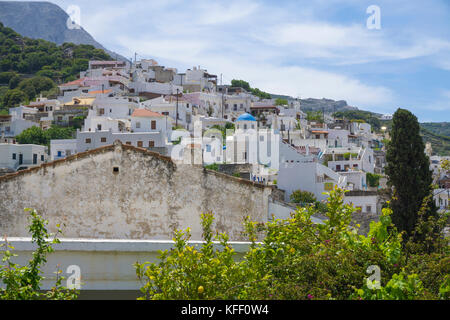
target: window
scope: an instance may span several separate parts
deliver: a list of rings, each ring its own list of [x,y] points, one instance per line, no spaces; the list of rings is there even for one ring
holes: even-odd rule
[[[138,147],[143,147],[143,142],[142,141],[138,141],[137,144]]]
[[[237,111],[237,104],[234,104],[233,106],[233,110],[236,111]]]
[[[33,154],[33,164],[37,164],[37,154]]]
[[[169,112],[162,112],[163,115],[168,116],[169,114]]]
[[[61,157],[62,155],[62,151],[58,151],[57,154],[58,157]]]
[[[155,144],[153,140],[150,140],[149,143],[149,147],[151,148],[155,146]]]
[[[240,104],[240,109],[243,109],[243,104]]]
[[[12,159],[15,160],[16,158],[16,153],[13,153],[12,155]]]
[[[156,122],[157,121],[153,120],[151,122],[151,130],[155,130],[156,128]]]
[[[101,141],[102,143],[106,143],[106,139],[107,141],[106,137],[101,137]]]
[[[85,143],[90,144],[91,143],[91,139],[90,138],[86,138],[85,141]]]
[[[136,128],[141,128],[141,123],[140,122],[136,122]]]
[[[206,147],[206,152],[211,152],[211,145],[207,144]]]
[[[99,110],[99,114],[102,115],[104,115],[105,111],[104,108],[100,108]]]
[[[57,119],[59,122],[63,121],[63,117],[62,116],[58,116]]]
[[[102,130],[102,125],[101,124],[97,124],[97,130],[100,130],[98,131]]]
[[[315,137],[316,139],[320,139],[320,135],[317,135],[316,133]]]
[[[119,167],[113,167],[113,173],[115,174],[119,173]]]
[[[41,162],[44,162],[44,155],[41,155]]]
[[[366,209],[367,212],[371,212],[371,206],[367,206]]]

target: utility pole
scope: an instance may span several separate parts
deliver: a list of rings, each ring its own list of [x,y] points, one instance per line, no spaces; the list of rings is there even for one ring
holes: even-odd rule
[[[224,119],[224,93],[222,89],[222,119]]]
[[[177,91],[176,106],[176,128],[178,125],[178,96],[179,90],[177,87]]]

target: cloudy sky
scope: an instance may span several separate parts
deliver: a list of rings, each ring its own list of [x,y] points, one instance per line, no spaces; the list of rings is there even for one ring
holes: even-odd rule
[[[420,121],[450,121],[450,0],[282,0],[272,1],[244,0],[212,1],[188,0],[82,0],[76,1],[52,0],[65,10],[71,5],[79,5],[81,12],[81,25],[104,46],[125,56],[132,57],[136,51],[139,58],[154,58],[162,65],[176,67],[180,71],[198,65],[217,75],[223,74],[223,83],[229,83],[233,79],[245,79],[253,86],[269,92],[303,97],[328,98],[347,101],[349,105],[381,113],[392,113],[399,107],[408,108],[418,116]],[[379,6],[381,15],[381,29],[367,29],[367,20],[370,15],[366,11],[370,5]]]

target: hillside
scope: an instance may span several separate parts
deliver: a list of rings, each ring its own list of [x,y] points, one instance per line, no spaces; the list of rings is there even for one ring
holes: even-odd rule
[[[108,60],[112,58],[102,50],[89,45],[77,45],[70,43],[66,43],[60,46],[48,41],[31,39],[20,35],[10,28],[6,27],[0,21],[0,113],[7,113],[9,108],[17,106],[22,102],[32,101],[38,94],[51,95],[57,93],[57,84],[76,79],[80,71],[87,70],[89,60]]]
[[[438,135],[450,137],[450,122],[430,122],[428,123],[421,123],[421,126],[433,133]]]
[[[433,154],[444,156],[450,156],[450,136],[445,136],[436,134],[432,132],[425,127],[421,123],[421,135],[425,142],[430,142],[432,146],[433,152]]]
[[[113,52],[107,50],[99,43],[87,32],[83,28],[79,29],[69,29],[67,26],[67,20],[69,16],[65,11],[55,4],[48,2],[10,1],[0,1],[0,20],[4,25],[13,29],[22,35],[34,39],[43,39],[54,43],[60,45],[64,43],[85,44],[91,45],[98,49],[102,49],[114,58],[121,60],[127,60],[127,59]]]
[[[323,111],[326,113],[331,113],[339,111],[352,110],[358,110],[357,108],[349,106],[345,100],[341,100],[337,101],[330,99],[323,98],[321,99],[307,98],[309,99],[301,99],[301,107],[303,111]]]

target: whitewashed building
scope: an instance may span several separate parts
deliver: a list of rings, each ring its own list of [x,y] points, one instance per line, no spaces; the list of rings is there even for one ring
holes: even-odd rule
[[[47,161],[47,147],[41,145],[29,144],[10,144],[0,143],[0,168],[5,168],[13,170],[20,170],[39,165]]]

